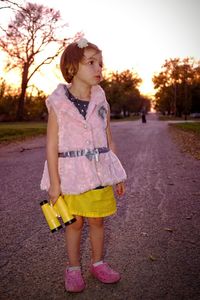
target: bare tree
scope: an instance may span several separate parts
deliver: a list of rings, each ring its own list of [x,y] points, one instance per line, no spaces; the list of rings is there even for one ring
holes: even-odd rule
[[[5,0],[0,0],[5,5],[1,8],[14,10],[14,18],[8,25],[7,29],[0,27],[2,34],[0,37],[0,48],[7,53],[8,59],[5,69],[8,71],[15,68],[20,69],[21,79],[21,92],[19,98],[17,116],[17,120],[23,120],[24,110],[24,105],[27,87],[30,80],[33,76],[43,65],[51,63],[60,53],[66,45],[71,39],[65,37],[65,29],[68,24],[63,24],[61,20],[60,12],[42,5],[34,4],[29,2],[22,6],[13,1]],[[49,55],[44,53],[53,53]]]

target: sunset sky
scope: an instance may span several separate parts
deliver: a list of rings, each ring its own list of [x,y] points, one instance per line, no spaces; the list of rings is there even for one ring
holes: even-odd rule
[[[103,50],[104,62],[105,66],[108,70],[121,71],[128,69],[133,70],[143,79],[143,83],[140,88],[141,92],[146,93],[153,93],[153,85],[151,80],[152,76],[155,72],[159,72],[166,59],[177,57],[183,58],[188,56],[200,60],[200,0],[83,0],[75,0],[71,1],[65,0],[30,0],[29,2],[39,3],[53,8],[60,11],[63,20],[69,23],[69,27],[66,31],[66,37],[71,36],[79,31],[83,31],[88,40],[98,45]],[[48,75],[44,72],[41,73],[39,81],[35,79],[38,85],[46,86],[46,91],[50,92],[55,88],[58,83],[59,79],[52,70]],[[1,11],[0,16],[1,23],[6,24],[10,17]],[[23,2],[18,0],[18,4]],[[50,87],[47,82],[51,82]],[[0,68],[3,65],[1,61]]]

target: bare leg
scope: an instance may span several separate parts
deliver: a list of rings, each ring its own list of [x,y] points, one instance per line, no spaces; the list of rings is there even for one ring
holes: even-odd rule
[[[88,218],[88,222],[90,227],[90,238],[92,250],[92,263],[102,260],[103,255],[104,237],[104,227],[103,218]]]
[[[66,227],[65,237],[66,239],[66,244],[69,261],[69,266],[80,266],[80,243],[82,230],[83,224],[83,218],[79,216],[76,216],[76,222]]]

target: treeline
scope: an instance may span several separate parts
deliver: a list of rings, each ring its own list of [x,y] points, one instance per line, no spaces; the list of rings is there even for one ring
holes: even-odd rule
[[[83,33],[77,33],[74,37],[66,38],[65,28],[67,24],[63,23],[60,12],[48,7],[39,4],[27,2],[23,4],[18,4],[17,1],[1,0],[2,4],[1,9],[9,12],[13,17],[6,28],[0,27],[0,48],[8,57],[5,67],[6,72],[15,69],[21,74],[21,85],[19,89],[14,91],[1,80],[0,111],[0,119],[5,121],[14,120],[33,120],[45,118],[46,110],[44,100],[46,97],[43,92],[39,91],[32,93],[30,91],[30,81],[45,65],[50,64],[60,55],[68,43],[78,40]],[[128,70],[121,73],[113,73],[106,75],[102,85],[105,89],[108,100],[110,103],[112,116],[119,117],[123,117],[128,116],[132,113],[138,113],[144,105],[148,111],[150,105],[150,101],[140,95],[138,88],[141,81],[139,77]],[[44,57],[44,53],[49,53],[45,56]]]
[[[20,89],[14,89],[10,86],[6,84],[5,80],[2,78],[0,78],[0,121],[15,121],[17,120],[17,116],[19,101],[20,93]],[[47,112],[45,103],[46,95],[35,87],[33,87],[33,93],[31,93],[27,94],[25,100],[24,105],[23,116],[23,120],[29,121],[38,120],[36,121],[45,120],[47,116]]]
[[[139,114],[143,108],[147,111],[149,111],[151,107],[151,99],[145,96],[141,95],[139,90],[139,86],[142,81],[142,79],[138,77],[139,76],[130,70],[126,70],[120,73],[118,72],[112,72],[106,76],[104,80],[101,84],[105,91],[109,103],[111,107],[111,117],[117,117],[117,118],[130,116],[132,114]]]
[[[155,96],[155,108],[159,111],[164,114],[179,116],[180,117],[184,115],[186,119],[189,114],[194,113],[200,112],[200,61],[196,61],[192,58],[185,58],[183,59],[177,58],[173,59],[166,60],[162,67],[162,71],[157,75],[153,77],[154,88],[157,90]]]
[[[146,97],[142,96],[139,91],[138,86],[140,84],[141,80],[137,75],[128,70],[127,70],[120,73],[116,72],[111,73],[105,77],[101,84],[104,89],[109,103],[111,108],[111,118],[121,118],[129,116],[132,114],[139,114],[141,110],[144,106],[147,112],[150,108],[151,101]],[[13,121],[17,120],[17,116],[20,94],[20,88],[18,91],[17,89],[13,90],[8,84],[7,86],[4,79],[0,77],[0,121]],[[44,92],[39,90],[35,87],[33,87],[32,90],[27,93],[25,98],[23,112],[23,120],[29,121],[38,120],[45,120],[47,117],[47,110],[45,104],[45,100],[47,96]]]
[[[64,28],[67,26],[62,20],[60,12],[45,6],[28,2],[21,4],[14,1],[6,0],[0,0],[1,4],[1,12],[10,13],[11,18],[7,28],[0,27],[0,50],[6,54],[5,68],[5,72],[15,69],[21,76],[21,82],[19,90],[12,90],[3,80],[0,80],[0,120],[27,120],[44,119],[47,112],[44,101],[46,97],[42,91],[38,91],[30,92],[30,87],[32,80],[44,66],[53,62],[70,42],[75,41],[83,34],[78,32],[74,37],[66,37]],[[154,108],[164,114],[172,114],[177,116],[188,115],[192,113],[200,112],[200,63],[191,58],[179,59],[181,58],[173,58],[165,61],[161,72],[153,76],[154,87],[156,90]],[[115,117],[124,117],[134,114],[138,114],[142,109],[149,110],[151,101],[140,94],[139,87],[142,80],[133,71],[127,70],[120,73],[114,72],[109,74],[105,73],[105,79],[101,84],[105,91],[111,107],[111,115]]]

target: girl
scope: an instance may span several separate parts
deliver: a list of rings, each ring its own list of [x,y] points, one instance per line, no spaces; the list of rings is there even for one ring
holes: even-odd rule
[[[46,102],[49,114],[47,130],[47,156],[40,188],[48,191],[50,199],[54,205],[60,194],[62,194],[71,212],[76,217],[76,222],[66,227],[66,241],[69,265],[65,272],[65,289],[70,292],[80,292],[86,287],[82,276],[80,264],[80,242],[84,216],[88,219],[92,253],[90,270],[93,276],[104,283],[113,283],[120,280],[120,274],[112,269],[103,259],[104,227],[103,218],[116,213],[116,203],[112,186],[116,184],[116,191],[119,196],[123,195],[125,191],[123,182],[126,178],[126,174],[118,158],[114,153],[115,149],[110,130],[110,117],[109,106],[106,100],[104,92],[99,85],[102,78],[102,54],[98,47],[85,39],[81,39],[77,42],[74,42],[67,46],[61,57],[60,67],[63,77],[69,84],[59,84],[55,91],[49,96]]]

